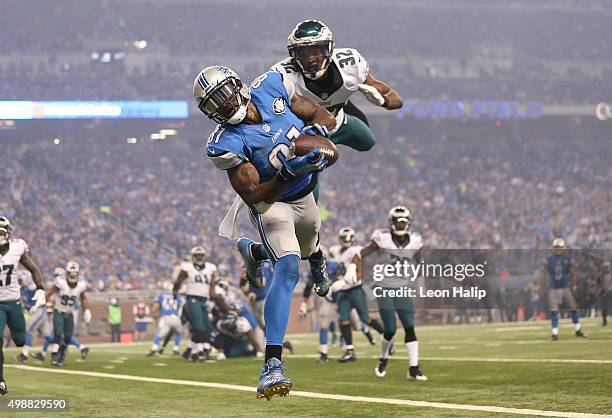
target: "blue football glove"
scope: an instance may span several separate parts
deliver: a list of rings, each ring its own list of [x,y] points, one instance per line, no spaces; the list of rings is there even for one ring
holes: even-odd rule
[[[320,147],[317,146],[313,151],[304,156],[298,157],[283,161],[283,166],[278,173],[281,178],[285,181],[291,181],[302,175],[322,171],[327,166],[328,162],[320,151]]]
[[[304,134],[314,135],[316,134],[329,138],[330,136],[329,130],[324,126],[321,125],[317,123],[314,124],[305,126],[301,129],[301,133]]]

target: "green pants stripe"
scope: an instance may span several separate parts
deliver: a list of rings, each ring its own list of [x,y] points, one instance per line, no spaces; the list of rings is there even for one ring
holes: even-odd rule
[[[64,313],[54,310],[53,313],[54,338],[54,343],[63,345],[68,346],[73,335],[74,329],[74,319],[72,313]]]
[[[367,324],[369,321],[369,316],[365,294],[361,286],[358,286],[351,289],[340,291],[337,303],[338,306],[339,318],[341,322],[350,320],[350,314],[352,309],[356,309],[361,321]]]
[[[397,328],[396,313],[399,318],[404,328],[414,327],[414,309],[411,299],[403,297],[385,297],[383,298],[376,298],[380,315],[383,322],[384,330],[384,334],[394,334]]]
[[[184,308],[187,319],[190,324],[194,342],[199,343],[206,342],[211,331],[212,327],[208,318],[208,313],[206,305],[206,300],[203,298],[191,296],[187,296]]]
[[[11,335],[11,337],[16,346],[20,347],[25,344],[26,324],[22,307],[21,302],[17,300],[18,301],[0,301],[0,345],[3,343],[4,328],[8,325]]]

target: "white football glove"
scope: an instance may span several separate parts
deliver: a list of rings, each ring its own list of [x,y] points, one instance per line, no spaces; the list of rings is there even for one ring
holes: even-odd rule
[[[92,317],[91,311],[88,309],[87,309],[84,311],[83,318],[86,323],[89,323],[91,321]]]
[[[358,88],[361,93],[365,96],[368,101],[377,106],[381,106],[382,107],[385,103],[385,99],[381,93],[374,87],[366,84],[359,84]]]
[[[33,312],[35,311],[46,304],[46,295],[44,290],[42,289],[37,289],[35,293],[34,294],[33,299],[35,303],[31,310]]]
[[[351,263],[347,268],[344,276],[344,280],[347,285],[352,285],[357,283],[358,281],[356,267],[357,267],[355,263]]]
[[[302,302],[299,310],[298,317],[300,320],[305,318],[307,314],[307,302]]]

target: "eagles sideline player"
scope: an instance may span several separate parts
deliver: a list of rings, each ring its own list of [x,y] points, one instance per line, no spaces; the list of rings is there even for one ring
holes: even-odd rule
[[[546,284],[548,287],[548,302],[549,306],[552,332],[551,339],[554,341],[558,340],[559,324],[559,309],[562,304],[566,303],[570,310],[576,336],[580,338],[587,338],[581,329],[578,312],[574,296],[577,287],[576,276],[576,271],[570,255],[566,253],[567,247],[565,241],[561,238],[556,238],[553,242],[553,247],[554,253],[545,259],[540,280],[540,294],[544,296],[544,291]]]
[[[217,268],[215,264],[206,261],[207,254],[204,246],[195,246],[190,251],[192,262],[186,261],[181,263],[179,273],[172,290],[176,300],[181,284],[185,284],[185,300],[184,311],[191,328],[192,339],[194,346],[191,351],[191,362],[199,361],[201,356],[205,357],[210,349],[210,342],[212,327],[208,315],[207,302],[214,296]]]
[[[47,299],[51,298],[55,293],[57,295],[54,306],[53,316],[54,348],[52,351],[54,354],[51,364],[57,367],[63,367],[66,352],[72,338],[75,324],[74,318],[75,306],[79,299],[84,310],[83,318],[87,324],[92,318],[89,302],[85,293],[87,289],[87,283],[83,280],[79,280],[80,266],[76,261],[69,261],[66,265],[65,269],[66,273],[65,277],[57,276],[53,285],[47,293]]]
[[[323,135],[327,134],[326,127],[333,128],[336,122],[331,114],[311,100],[295,94],[293,84],[286,82],[280,73],[272,71],[259,76],[249,88],[243,84],[236,73],[227,67],[215,66],[203,69],[194,82],[194,94],[199,110],[220,124],[210,136],[206,148],[207,155],[218,168],[226,171],[231,185],[238,195],[220,227],[220,234],[238,239],[236,223],[239,209],[248,204],[252,221],[257,225],[264,246],[243,238],[237,242],[246,262],[247,278],[251,280],[260,263],[269,256],[273,264],[273,279],[264,308],[266,335],[265,360],[257,389],[257,397],[270,399],[275,394],[286,396],[293,386],[281,362],[282,346],[287,326],[293,290],[298,282],[300,257],[308,258],[319,296],[324,296],[329,290],[324,253],[320,250],[318,236],[320,225],[319,209],[312,193],[317,180],[313,173],[322,171],[328,165],[324,155],[317,149],[302,157],[295,156],[291,149],[292,141],[305,132],[317,131]],[[313,125],[304,127],[304,121]]]
[[[391,110],[400,108],[403,104],[402,97],[385,83],[374,78],[369,71],[368,63],[356,49],[348,48],[335,48],[331,30],[320,20],[304,20],[296,25],[288,37],[288,47],[289,57],[273,65],[271,69],[281,72],[285,81],[294,85],[295,93],[309,98],[326,108],[335,116],[336,122],[332,129],[330,138],[334,143],[348,146],[358,151],[367,151],[375,145],[375,139],[364,114],[349,101],[350,95],[359,90],[372,104]]]
[[[32,309],[37,310],[46,303],[45,294],[41,282],[42,277],[39,268],[29,255],[28,243],[21,239],[11,239],[12,228],[9,220],[5,216],[0,216],[0,394],[7,394],[7,387],[3,375],[4,356],[3,349],[4,343],[3,339],[5,325],[8,325],[12,339],[17,347],[23,347],[25,343],[26,324],[21,304],[21,295],[19,281],[12,278],[20,263],[30,272],[37,289],[33,297],[35,303]]]
[[[373,328],[379,333],[383,334],[383,327],[377,320],[369,318],[365,294],[361,286],[362,282],[354,279],[356,271],[356,266],[353,261],[354,257],[359,257],[361,246],[355,245],[356,232],[353,228],[346,226],[339,231],[339,245],[335,245],[330,248],[330,256],[343,265],[346,272],[344,276],[339,278],[332,286],[332,290],[340,292],[337,301],[340,325],[340,331],[345,341],[346,346],[344,355],[338,359],[339,362],[344,363],[357,360],[352,339],[351,314],[351,310],[355,309],[361,321]]]
[[[384,332],[381,342],[381,354],[378,366],[374,369],[377,377],[385,377],[389,353],[396,331],[396,312],[404,328],[405,334],[405,341],[409,357],[409,367],[407,378],[425,382],[428,378],[422,374],[419,367],[419,354],[418,343],[414,327],[414,309],[410,298],[394,297],[378,297],[377,302],[384,328]],[[389,229],[378,229],[372,234],[370,244],[362,249],[359,255],[354,258],[356,265],[356,276],[361,279],[363,272],[362,260],[368,255],[378,251],[382,251],[392,258],[408,258],[414,260],[418,259],[423,245],[421,235],[416,232],[410,232],[412,218],[409,210],[403,206],[396,206],[391,209],[388,216],[389,224]],[[387,288],[401,287],[404,283],[403,281],[396,282],[392,279],[386,279],[382,287]]]

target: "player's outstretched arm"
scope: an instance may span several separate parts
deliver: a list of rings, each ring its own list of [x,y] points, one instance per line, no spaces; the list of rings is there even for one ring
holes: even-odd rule
[[[183,270],[181,270],[178,275],[174,283],[173,290],[173,294],[175,298],[175,300],[178,295],[178,292],[180,288],[183,281],[188,277],[187,273]]]
[[[20,259],[20,263],[31,273],[32,279],[38,289],[43,289],[42,282],[42,276],[40,270],[36,264],[31,257],[27,254],[23,254]]]
[[[295,114],[308,125],[318,124],[325,127],[329,130],[333,130],[335,128],[336,122],[335,118],[328,110],[321,106],[311,99],[300,95],[294,94],[294,95],[291,101],[291,111]]]
[[[368,75],[363,84],[360,84],[359,89],[371,103],[385,108],[391,110],[398,109],[403,106],[403,100],[397,91],[391,88],[390,86],[383,82],[374,78],[370,73]]]
[[[361,249],[360,253],[355,255],[352,261],[357,267],[357,279],[362,281],[363,277],[363,259],[368,255],[374,252],[379,248],[377,243],[375,241],[371,241],[367,246]]]
[[[281,197],[287,183],[277,176],[264,183],[260,183],[259,173],[253,164],[247,162],[231,169],[227,170],[229,180],[232,186],[246,204],[252,205],[261,202],[273,203]]]

